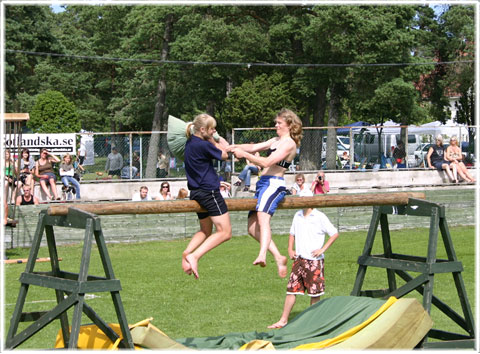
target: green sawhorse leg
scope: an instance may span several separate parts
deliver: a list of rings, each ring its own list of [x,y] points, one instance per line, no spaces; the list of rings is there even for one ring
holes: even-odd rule
[[[56,319],[60,321],[65,346],[71,349],[77,348],[82,316],[83,313],[106,334],[111,341],[115,342],[119,337],[109,325],[89,306],[85,302],[85,293],[110,292],[123,337],[118,347],[122,348],[133,349],[134,347],[125,313],[120,296],[121,284],[115,277],[101,228],[100,220],[96,215],[74,208],[70,208],[67,216],[49,216],[46,211],[41,211],[25,271],[20,277],[21,286],[14,311],[11,319],[6,341],[6,349],[12,349],[17,347]],[[54,232],[54,227],[63,227],[85,229],[85,235],[79,273],[74,273],[62,271],[59,264]],[[57,305],[49,311],[28,313],[22,312],[30,285],[55,289]],[[34,272],[35,263],[39,251],[42,237],[45,232],[50,257],[51,271],[47,272]],[[106,277],[88,275],[93,240],[96,242]],[[21,332],[17,333],[20,322],[34,322]],[[67,311],[73,307],[72,325],[70,331]]]
[[[446,219],[444,206],[426,201],[411,198],[406,206],[375,206],[362,255],[358,259],[358,268],[355,282],[351,295],[387,298],[393,296],[400,298],[413,291],[420,293],[423,297],[423,307],[429,314],[433,305],[463,329],[466,333],[452,333],[437,329],[431,329],[421,345],[425,348],[473,348],[475,343],[475,332],[474,319],[468,299],[462,276],[463,266],[456,256]],[[393,253],[388,222],[388,214],[408,215],[430,218],[430,226],[427,253],[426,257]],[[462,310],[463,317],[433,294],[435,274],[451,272]],[[361,290],[368,266],[386,269],[388,284],[388,289]],[[380,224],[384,253],[379,255],[371,255],[377,229]],[[439,242],[438,234],[440,231],[448,259],[437,259],[437,250]],[[407,283],[397,288],[396,275]],[[428,338],[440,339],[440,342],[427,342]],[[419,274],[415,277],[411,276],[410,272]]]

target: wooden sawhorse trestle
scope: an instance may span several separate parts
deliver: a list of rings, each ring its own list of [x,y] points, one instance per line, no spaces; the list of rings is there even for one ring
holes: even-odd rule
[[[83,313],[109,337],[115,343],[119,337],[109,325],[97,315],[91,307],[85,303],[85,293],[110,292],[123,337],[119,345],[120,348],[134,348],[126,317],[120,296],[121,284],[115,277],[101,228],[100,220],[96,215],[74,208],[70,208],[67,216],[49,216],[46,210],[40,212],[39,218],[25,272],[21,273],[20,280],[21,286],[14,311],[11,319],[6,341],[6,348],[10,349],[15,348],[34,335],[53,321],[59,318],[65,346],[71,349],[77,348],[82,315]],[[54,227],[63,227],[85,229],[85,235],[80,265],[80,270],[78,274],[60,270],[54,232]],[[28,290],[31,285],[49,288],[55,290],[57,305],[49,311],[24,313],[23,309]],[[45,232],[51,265],[51,271],[45,272],[34,272],[34,269],[42,238]],[[105,273],[105,277],[88,275],[92,244],[95,239]],[[19,322],[34,322],[17,335]],[[72,324],[70,331],[67,311],[73,307]]]
[[[399,298],[415,290],[423,295],[423,306],[429,314],[432,304],[463,329],[467,333],[463,334],[452,333],[436,329],[431,329],[420,345],[424,348],[444,348],[448,347],[467,348],[473,348],[475,344],[475,331],[474,320],[461,273],[463,269],[462,263],[457,259],[445,216],[445,207],[428,201],[411,198],[406,206],[375,206],[362,255],[358,259],[359,265],[353,290],[351,295],[387,298],[391,296]],[[422,257],[393,253],[387,214],[408,215],[430,217],[430,225],[427,256]],[[456,289],[463,313],[463,317],[433,294],[434,284],[434,276],[439,273],[452,273]],[[366,272],[368,266],[387,269],[388,289],[369,290],[361,291]],[[380,223],[384,254],[371,255],[377,229]],[[438,232],[440,231],[448,259],[437,259]],[[397,288],[396,275],[406,282],[403,286]],[[440,342],[427,342],[428,338],[440,339]],[[413,278],[408,272],[421,273]]]

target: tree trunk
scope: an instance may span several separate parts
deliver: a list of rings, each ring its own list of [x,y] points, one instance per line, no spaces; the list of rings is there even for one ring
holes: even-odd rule
[[[330,94],[329,111],[328,126],[333,127],[338,126],[338,122],[340,113],[340,84],[337,83],[332,85]],[[327,133],[327,144],[326,157],[327,169],[332,170],[336,170],[336,156],[337,152],[336,133],[336,128],[328,128]]]
[[[322,139],[324,132],[320,130],[304,130],[304,136],[301,148],[300,164],[301,170],[316,170],[321,168],[322,144]],[[316,127],[325,126],[324,119],[326,108],[326,97],[328,89],[328,84],[318,85],[316,89],[316,99],[314,107],[312,127]],[[302,123],[306,121],[306,119],[302,119]]]
[[[156,178],[156,170],[157,158],[160,142],[160,132],[164,126],[165,105],[167,89],[166,76],[163,70],[161,76],[158,82],[155,108],[152,126],[152,132],[149,143],[147,162],[145,177],[148,178]],[[173,23],[174,19],[173,14],[169,14],[166,19],[163,45],[161,55],[161,60],[167,60],[169,53],[169,42],[170,42],[173,29]]]

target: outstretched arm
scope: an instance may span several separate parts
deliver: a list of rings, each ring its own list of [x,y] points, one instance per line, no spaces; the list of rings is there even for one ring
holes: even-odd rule
[[[275,137],[264,142],[259,143],[245,144],[238,144],[230,145],[230,150],[232,150],[236,148],[240,148],[245,151],[249,153],[253,154],[257,152],[266,150],[270,148],[270,147],[276,139]]]
[[[291,140],[284,143],[278,145],[275,151],[270,154],[270,156],[266,157],[257,156],[242,149],[242,148],[236,147],[232,150],[237,158],[245,158],[262,168],[267,168],[287,158],[290,153],[292,149],[296,149],[295,141]]]
[[[222,137],[220,135],[218,141],[214,140],[214,138],[211,138],[207,140],[220,150],[222,151],[222,160],[227,160],[228,158],[228,152],[227,152],[230,146],[230,144]]]

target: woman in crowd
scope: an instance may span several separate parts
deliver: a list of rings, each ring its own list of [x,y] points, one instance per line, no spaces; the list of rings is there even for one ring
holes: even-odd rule
[[[323,171],[318,171],[315,179],[312,183],[311,188],[312,193],[315,194],[326,194],[330,191],[329,186],[329,182],[325,179],[325,175]]]
[[[295,179],[296,181],[293,185],[291,191],[293,196],[294,195],[300,195],[305,191],[308,189],[305,185],[305,178],[304,174],[300,173],[298,174],[297,174]]]
[[[430,147],[427,154],[426,159],[428,164],[428,168],[432,169],[436,169],[439,171],[445,170],[448,176],[452,182],[456,183],[458,182],[457,175],[457,167],[454,163],[450,167],[450,162],[445,159],[445,149],[443,145],[443,138],[440,133],[436,138],[436,144]]]
[[[196,201],[207,211],[197,213],[201,229],[195,234],[182,255],[182,267],[185,273],[192,274],[198,279],[198,262],[203,255],[224,242],[230,239],[232,234],[230,219],[226,203],[220,192],[220,179],[213,167],[213,160],[226,160],[228,156],[227,151],[228,143],[221,137],[216,142],[213,137],[216,131],[216,120],[207,114],[201,114],[195,117],[193,123],[188,124],[186,132],[187,140],[185,147],[185,170],[191,199]],[[214,224],[216,232],[212,234]],[[193,133],[191,129],[193,125]]]
[[[73,165],[72,156],[68,153],[63,156],[63,160],[60,166],[59,172],[61,177],[61,180],[64,186],[64,189],[67,191],[71,183],[75,189],[75,195],[77,200],[81,199],[80,184],[74,177],[75,169]]]
[[[250,235],[260,242],[260,250],[258,256],[252,264],[266,267],[266,256],[267,250],[271,252],[275,259],[280,277],[285,277],[287,273],[287,257],[281,255],[271,236],[270,221],[280,201],[284,198],[286,191],[284,175],[292,163],[302,138],[302,122],[295,113],[287,109],[282,109],[274,119],[277,136],[267,141],[255,144],[232,145],[229,150],[233,152],[237,158],[245,158],[262,169],[262,175],[257,182],[255,196],[257,200],[256,210],[249,213],[248,222],[248,231]],[[255,156],[255,152],[267,151],[267,157]]]
[[[42,148],[40,152],[40,158],[36,161],[35,170],[35,177],[39,178],[40,185],[49,200],[52,200],[52,196],[48,188],[50,186],[55,200],[60,200],[60,199],[57,193],[56,182],[57,178],[54,172],[53,168],[53,164],[60,162],[59,158],[49,152],[46,148]]]
[[[171,200],[173,199],[171,195],[170,188],[170,186],[168,182],[165,181],[161,183],[161,187],[159,193],[155,198],[155,200]]]
[[[20,163],[20,186],[25,185],[29,186],[33,196],[34,190],[34,181],[33,174],[35,167],[35,161],[31,155],[28,148],[23,148]]]
[[[12,157],[9,149],[5,149],[5,158],[4,162],[5,178],[5,199],[8,200],[9,192],[9,187],[12,187],[11,199],[14,204],[15,198],[17,182],[16,176],[17,174],[17,167]]]
[[[456,136],[452,136],[450,140],[450,144],[446,150],[446,157],[445,155],[446,160],[450,162],[450,166],[455,165],[459,176],[464,180],[468,182],[475,182],[475,179],[469,172],[462,160],[463,158],[462,152],[458,144],[458,140]]]

